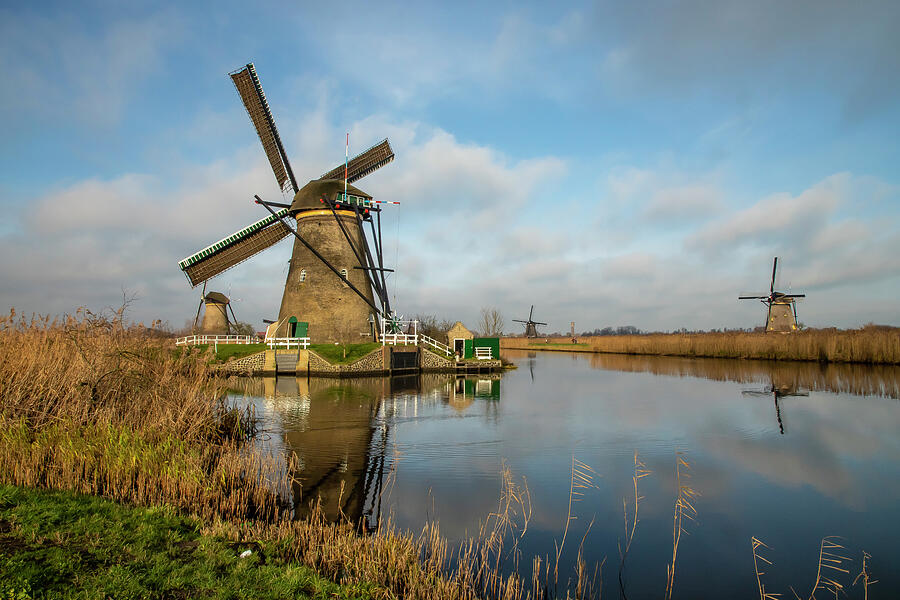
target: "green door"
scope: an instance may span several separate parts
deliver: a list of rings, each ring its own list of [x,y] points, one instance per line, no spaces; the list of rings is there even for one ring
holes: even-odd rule
[[[473,347],[473,339],[464,339],[464,358],[468,359],[473,357],[474,352]]]
[[[296,333],[295,337],[304,338],[308,337],[308,330],[309,322],[296,322]]]

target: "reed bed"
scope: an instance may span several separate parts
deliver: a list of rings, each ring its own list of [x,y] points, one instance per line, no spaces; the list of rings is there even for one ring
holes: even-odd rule
[[[732,332],[717,333],[633,335],[578,337],[578,344],[572,344],[570,338],[545,338],[541,339],[503,338],[500,345],[504,348],[562,350],[623,354],[723,358],[833,362],[837,363],[900,364],[900,328],[868,326],[855,330],[828,329],[803,331],[787,334]]]
[[[167,504],[204,516],[276,519],[289,507],[274,493],[272,483],[285,470],[278,462],[247,448],[253,425],[252,415],[229,408],[219,383],[210,377],[202,360],[176,356],[140,327],[124,327],[121,312],[99,316],[84,310],[62,320],[17,318],[14,311],[0,319],[0,479],[5,483],[52,489],[67,489],[140,505]]]

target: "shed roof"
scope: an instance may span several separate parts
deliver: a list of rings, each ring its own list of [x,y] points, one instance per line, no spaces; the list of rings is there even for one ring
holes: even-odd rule
[[[461,338],[470,339],[474,338],[474,334],[469,330],[458,320],[448,331],[448,338]]]

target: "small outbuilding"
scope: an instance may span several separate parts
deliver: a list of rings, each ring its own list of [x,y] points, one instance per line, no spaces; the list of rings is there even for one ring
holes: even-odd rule
[[[461,358],[467,356],[471,356],[473,351],[473,344],[474,334],[469,330],[458,320],[449,330],[447,334],[447,344],[456,355]]]

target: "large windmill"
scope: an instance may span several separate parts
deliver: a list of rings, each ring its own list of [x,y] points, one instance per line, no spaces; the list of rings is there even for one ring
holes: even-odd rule
[[[390,315],[390,306],[383,267],[380,208],[371,196],[351,184],[392,161],[395,155],[386,139],[300,188],[295,177],[252,62],[230,75],[258,134],[281,191],[294,193],[291,204],[267,202],[256,196],[256,201],[268,210],[268,216],[182,260],[179,265],[194,287],[270,247],[289,235],[296,237],[274,336],[294,337],[299,330],[297,323],[309,322],[309,335],[317,342],[342,341],[362,341],[375,335],[377,317]],[[366,223],[370,229],[374,250],[370,247],[365,230]],[[296,220],[293,228],[288,220]]]
[[[739,296],[738,299],[757,299],[767,306],[766,332],[794,332],[798,327],[795,298],[804,298],[806,294],[785,294],[774,290],[777,269],[778,257],[774,257],[773,268],[769,295]]]
[[[533,310],[534,306],[532,304],[531,307],[528,320],[523,320],[513,319],[513,322],[519,322],[525,324],[525,336],[528,338],[535,338],[538,336],[536,328],[537,325],[548,325],[545,323],[533,321]]]

